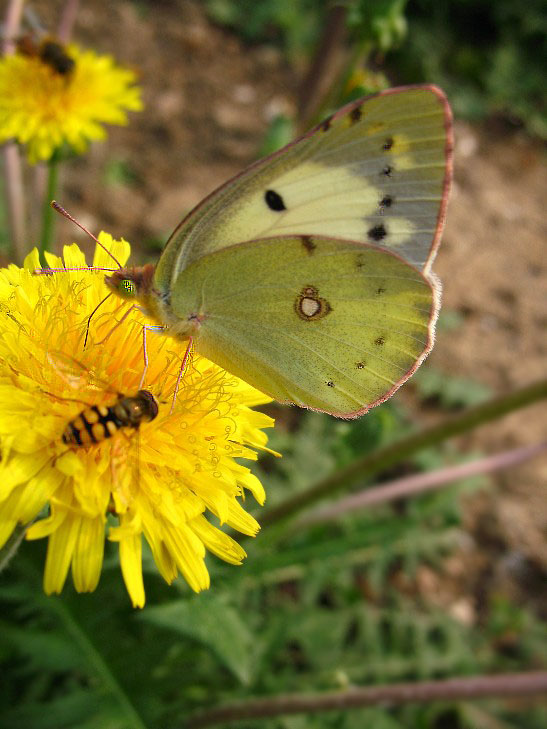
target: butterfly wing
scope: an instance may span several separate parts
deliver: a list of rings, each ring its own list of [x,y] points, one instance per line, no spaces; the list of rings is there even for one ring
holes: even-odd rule
[[[208,196],[181,223],[170,238],[157,267],[155,279],[157,288],[165,292],[174,285],[183,269],[199,258],[237,243],[260,238],[299,234],[328,236],[377,245],[392,251],[421,270],[428,270],[441,236],[451,172],[451,118],[448,104],[441,90],[431,86],[393,89],[348,105],[298,140],[272,155],[258,162]]]
[[[201,354],[278,400],[346,417],[356,417],[387,398],[412,374],[431,348],[438,305],[437,286],[398,256],[376,247],[317,236],[292,236],[257,240],[222,249],[196,261],[180,274],[171,293],[171,310],[181,322],[200,322],[196,347]]]

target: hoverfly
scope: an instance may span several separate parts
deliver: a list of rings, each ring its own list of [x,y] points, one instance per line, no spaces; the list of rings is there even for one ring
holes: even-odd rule
[[[137,430],[143,422],[150,422],[158,416],[159,406],[157,399],[148,390],[139,390],[135,396],[130,396],[119,394],[117,402],[110,406],[100,405],[93,405],[84,409],[73,419],[69,422],[62,436],[63,444],[86,447],[100,442],[115,435],[122,428],[132,428]]]
[[[159,401],[149,390],[139,389],[134,396],[116,392],[117,399],[111,404],[89,404],[74,398],[66,398],[49,393],[48,394],[56,399],[82,403],[85,407],[67,423],[61,437],[62,442],[66,445],[79,447],[90,447],[112,437],[124,429],[138,430],[142,423],[150,422],[156,418],[159,412]],[[89,387],[92,382],[97,384],[105,391],[114,393],[104,382],[96,378],[86,366],[74,358],[60,353],[47,355],[49,362],[65,382],[74,388]]]

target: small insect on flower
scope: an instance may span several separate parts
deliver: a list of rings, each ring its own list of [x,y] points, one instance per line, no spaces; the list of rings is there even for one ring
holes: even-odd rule
[[[77,417],[70,421],[62,437],[63,443],[78,446],[86,447],[92,444],[96,444],[115,435],[122,428],[131,428],[137,430],[142,422],[151,421],[157,417],[159,410],[158,400],[147,390],[139,390],[134,397],[118,394],[118,400],[113,406],[94,405],[83,410]]]
[[[125,433],[123,429],[137,432],[143,423],[152,421],[158,416],[160,402],[149,390],[141,389],[133,396],[113,392],[106,382],[97,377],[80,361],[61,352],[53,353],[49,352],[47,356],[48,361],[65,382],[76,390],[90,388],[95,391],[100,390],[107,394],[117,395],[117,399],[111,404],[90,404],[80,401],[86,406],[73,418],[69,421],[64,430],[61,439],[64,444],[81,448],[90,448],[120,433]],[[65,398],[46,391],[52,399],[79,402],[76,398]]]
[[[75,61],[69,54],[65,46],[56,39],[50,36],[46,36],[40,40],[34,35],[29,33],[22,36],[17,42],[17,51],[21,54],[25,56],[37,58],[44,64],[50,67],[53,71],[61,76],[69,77],[73,71],[75,66]]]

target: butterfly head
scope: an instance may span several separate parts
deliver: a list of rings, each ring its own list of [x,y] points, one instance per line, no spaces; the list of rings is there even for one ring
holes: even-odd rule
[[[162,320],[160,297],[154,286],[154,274],[155,268],[153,264],[147,264],[141,267],[121,268],[105,278],[105,283],[112,292],[125,301],[135,303],[144,314],[160,321]]]
[[[109,276],[105,277],[105,283],[119,296],[124,299],[129,300],[136,298],[138,290],[134,281],[130,278],[121,278],[117,281],[114,280],[117,275],[117,271],[113,276]]]
[[[140,303],[144,303],[152,291],[153,283],[154,267],[151,263],[141,267],[126,268],[122,268],[113,272],[112,275],[105,276],[105,283],[112,291],[122,299],[131,301],[136,300]]]

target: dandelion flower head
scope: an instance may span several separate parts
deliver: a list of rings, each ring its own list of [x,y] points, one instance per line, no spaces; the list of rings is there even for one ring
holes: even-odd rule
[[[28,158],[31,163],[50,160],[56,150],[66,143],[79,155],[85,151],[90,141],[103,139],[105,135],[104,123],[122,125],[127,123],[127,111],[139,111],[142,107],[139,87],[135,85],[135,74],[130,70],[118,67],[110,56],[98,54],[71,44],[66,47],[66,53],[75,63],[70,73],[61,74],[39,57],[15,53],[0,60],[0,143],[14,139],[27,147]]]
[[[70,567],[75,588],[81,592],[95,590],[101,573],[105,538],[118,543],[122,574],[134,607],[145,603],[142,569],[143,536],[163,578],[170,584],[180,572],[195,592],[210,586],[205,560],[207,550],[229,563],[240,564],[246,554],[239,544],[213,523],[218,522],[247,535],[255,535],[260,527],[240,503],[246,489],[262,504],[266,495],[259,480],[235,458],[256,459],[256,449],[265,449],[267,438],[262,429],[274,425],[270,417],[251,408],[271,399],[194,352],[185,369],[173,410],[172,397],[185,349],[184,344],[152,332],[147,337],[149,364],[142,387],[154,395],[160,409],[156,418],[136,429],[122,428],[111,437],[83,448],[62,442],[68,424],[90,405],[110,406],[117,401],[117,394],[136,395],[143,373],[143,315],[111,296],[92,318],[86,347],[84,342],[89,315],[107,293],[102,274],[81,270],[33,276],[40,264],[36,250],[28,256],[22,269],[14,265],[0,270],[0,310],[3,314],[0,348],[0,546],[5,543],[18,523],[28,525],[26,539],[49,538],[43,584],[47,593],[61,592]],[[123,265],[129,256],[129,245],[102,234],[100,239]],[[85,257],[75,244],[63,250],[66,268],[85,267]],[[98,248],[92,266],[111,268],[111,260]],[[63,260],[46,253],[48,267],[62,268]]]

